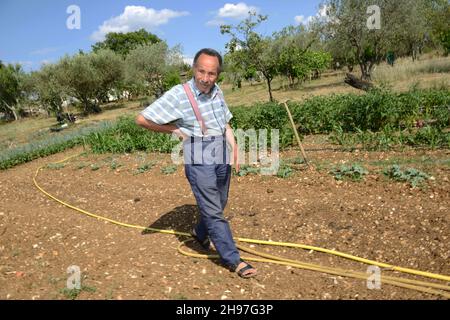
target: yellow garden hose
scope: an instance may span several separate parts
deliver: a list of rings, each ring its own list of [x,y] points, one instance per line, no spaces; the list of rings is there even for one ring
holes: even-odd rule
[[[341,252],[313,246],[293,243],[268,241],[243,238],[235,238],[236,241],[258,244],[298,248],[316,251],[334,255],[371,265],[378,266],[386,269],[425,277],[443,281],[450,282],[450,276],[432,273],[408,268],[400,267],[355,256]],[[265,258],[244,257],[248,260],[268,263],[272,263],[327,273],[341,276],[357,278],[367,280],[368,276],[366,273],[345,270],[337,268],[327,267],[301,262],[259,252],[249,248],[238,245],[239,249]],[[383,276],[381,278],[384,284],[385,283],[426,293],[440,295],[446,298],[450,299],[450,286],[447,284],[440,284],[397,277]],[[33,178],[34,185],[45,195],[63,205],[86,215],[118,225],[130,228],[169,234],[191,237],[190,233],[181,232],[174,230],[165,230],[129,224],[114,220],[103,216],[97,215],[62,201],[43,189],[37,182],[37,177],[40,171],[45,165],[38,167]],[[181,249],[185,242],[193,239],[189,239],[182,242],[178,248],[179,252],[187,256],[214,259],[219,257],[214,255],[204,255],[188,252]],[[62,163],[80,155],[76,154],[54,163]]]

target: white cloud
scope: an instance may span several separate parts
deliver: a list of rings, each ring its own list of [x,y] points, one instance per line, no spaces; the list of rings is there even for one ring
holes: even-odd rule
[[[219,9],[218,16],[218,17],[227,18],[233,18],[238,19],[245,18],[247,17],[249,12],[258,12],[259,10],[258,8],[253,6],[249,6],[242,2],[241,3],[235,4],[226,3],[223,7]]]
[[[112,18],[103,22],[100,28],[91,35],[91,39],[95,41],[102,41],[107,33],[112,32],[124,33],[138,30],[142,28],[150,30],[160,25],[168,23],[170,19],[182,16],[189,15],[189,12],[183,11],[175,11],[168,9],[156,10],[151,8],[147,8],[143,6],[126,6],[124,12],[118,16]]]
[[[314,19],[320,19],[318,20],[325,19],[325,20],[329,19],[328,16],[327,12],[329,8],[328,7],[327,5],[324,5],[320,7],[316,15],[314,16],[309,16],[306,18],[302,15],[295,16],[294,19],[296,24],[298,25],[302,24],[306,26],[310,24]]]
[[[227,3],[215,13],[215,18],[211,20],[206,23],[207,26],[218,26],[226,24],[225,18],[240,19],[248,18],[249,12],[253,12],[258,13],[260,8],[254,6],[250,6],[245,3],[241,2],[236,4]]]
[[[295,16],[294,19],[296,24],[298,25],[302,24],[307,25],[315,18],[313,16],[309,16],[305,18],[303,15],[299,15],[301,16]]]

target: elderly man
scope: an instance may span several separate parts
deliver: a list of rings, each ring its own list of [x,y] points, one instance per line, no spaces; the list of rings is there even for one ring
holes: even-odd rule
[[[200,212],[199,222],[191,233],[204,249],[209,249],[211,240],[223,263],[229,268],[243,278],[255,277],[257,270],[241,259],[235,244],[228,221],[224,218],[223,211],[226,205],[230,183],[231,171],[227,142],[234,152],[235,157],[232,161],[238,172],[239,168],[237,161],[237,147],[232,129],[228,123],[232,116],[224,100],[222,91],[216,83],[222,68],[222,57],[218,52],[212,49],[202,49],[195,55],[193,67],[194,77],[183,85],[176,85],[137,116],[136,123],[149,130],[166,133],[174,133],[183,140],[186,176],[190,184]]]

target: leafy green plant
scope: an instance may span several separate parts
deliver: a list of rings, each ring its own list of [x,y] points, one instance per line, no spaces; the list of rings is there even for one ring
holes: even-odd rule
[[[384,174],[391,179],[401,182],[407,182],[413,187],[417,187],[423,184],[424,181],[430,178],[428,174],[414,168],[408,168],[404,170],[401,170],[400,166],[396,165],[392,165],[384,170]]]
[[[177,166],[175,165],[171,165],[161,168],[161,172],[166,175],[171,174],[177,171]]]
[[[245,176],[251,174],[259,174],[260,171],[259,168],[257,168],[247,165],[242,165],[238,173],[235,173],[235,175],[240,176]]]
[[[143,164],[138,167],[135,173],[135,175],[137,174],[141,174],[153,168],[156,163],[154,162],[148,162]]]
[[[111,170],[115,170],[120,167],[123,165],[121,164],[120,163],[115,160],[117,159],[113,159],[110,164],[110,166]]]
[[[61,152],[78,145],[82,145],[86,143],[86,136],[87,136],[94,132],[98,132],[104,130],[111,125],[109,122],[102,122],[87,126],[78,128],[71,132],[63,135],[53,135],[47,138],[31,142],[20,146],[16,148],[0,152],[0,170],[7,169],[17,165],[31,161],[38,158]]]
[[[292,175],[294,171],[293,170],[290,166],[284,163],[282,163],[279,168],[277,173],[277,177],[282,178],[287,178]]]
[[[331,169],[330,174],[332,174],[336,180],[340,180],[349,179],[353,181],[358,181],[362,180],[364,175],[368,174],[368,171],[363,167],[357,164],[353,164],[349,166],[345,165],[341,165],[340,167],[335,167]]]
[[[80,289],[74,288],[73,289],[65,288],[61,289],[60,291],[67,299],[74,300],[78,297],[81,292],[83,291],[87,292],[92,293],[96,292],[96,288],[82,285]]]
[[[88,164],[87,164],[83,162],[80,163],[75,167],[80,170],[81,169],[85,168]]]

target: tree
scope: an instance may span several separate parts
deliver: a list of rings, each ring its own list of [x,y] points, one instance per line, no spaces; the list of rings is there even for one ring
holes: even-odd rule
[[[390,0],[327,0],[324,4],[327,9],[327,16],[321,24],[321,30],[325,39],[331,42],[330,48],[354,53],[354,60],[359,64],[361,71],[361,79],[370,80],[374,66],[383,61],[390,50],[397,55],[401,55],[401,50],[409,47],[409,52],[416,52],[424,40],[424,32],[423,27],[425,18],[421,13],[421,6],[424,0],[406,0],[402,1]],[[372,16],[377,19],[377,11],[367,10],[375,4],[380,10],[380,27],[368,27],[368,21]]]
[[[221,34],[227,34],[231,36],[231,40],[227,43],[226,47],[231,54],[237,51],[241,51],[242,65],[243,70],[251,70],[252,68],[257,71],[261,72],[265,79],[267,84],[270,101],[273,101],[271,82],[278,72],[277,65],[277,51],[270,37],[264,37],[256,32],[255,28],[268,18],[267,16],[259,15],[253,12],[249,12],[249,17],[245,19],[236,26],[228,25],[221,25]]]
[[[90,55],[92,65],[94,69],[98,74],[99,83],[96,92],[96,99],[101,102],[109,102],[109,96],[112,90],[116,89],[123,80],[124,76],[124,62],[119,55],[115,54],[113,51],[106,49],[100,50]]]
[[[450,53],[450,4],[448,0],[427,0],[425,8],[425,16],[431,30],[431,41],[441,46],[444,50],[444,54],[447,55]]]
[[[120,57],[110,50],[101,50],[95,53],[85,54],[78,54],[72,57],[67,56],[60,60],[58,70],[58,81],[67,89],[68,95],[75,97],[83,103],[83,109],[85,114],[102,112],[99,103],[105,100],[108,95],[109,91],[121,82],[123,75],[123,62]]]
[[[105,40],[92,45],[93,52],[96,52],[102,49],[109,49],[122,56],[122,57],[126,57],[128,53],[139,46],[157,43],[162,41],[160,38],[153,34],[148,32],[144,29],[140,29],[140,30],[132,32],[124,33],[120,33],[112,32],[107,34]]]
[[[58,113],[63,111],[63,103],[65,95],[65,89],[61,83],[58,78],[58,74],[60,71],[59,69],[58,71],[59,65],[53,64],[45,64],[39,71],[31,72],[31,84],[33,89],[37,96],[38,100],[42,106],[47,112],[50,116],[50,113],[58,114]]]
[[[157,43],[140,46],[130,52],[125,61],[126,68],[125,75],[127,86],[137,93],[144,91],[145,93],[159,97],[172,85],[180,82],[179,74],[184,65],[179,47],[169,48],[165,42],[159,42]],[[175,76],[178,72],[178,78]]]
[[[6,114],[7,119],[11,119],[18,120],[20,116],[19,112],[21,107],[21,99],[23,98],[24,94],[22,86],[23,86],[23,80],[24,73],[19,63],[12,66],[12,64],[5,65],[2,63],[0,63],[0,110]]]
[[[232,90],[239,89],[242,87],[242,82],[244,79],[248,79],[252,77],[256,77],[256,71],[254,67],[247,68],[247,64],[245,62],[245,55],[244,51],[240,50],[236,50],[225,54],[224,59],[224,68],[226,77],[232,84]]]

